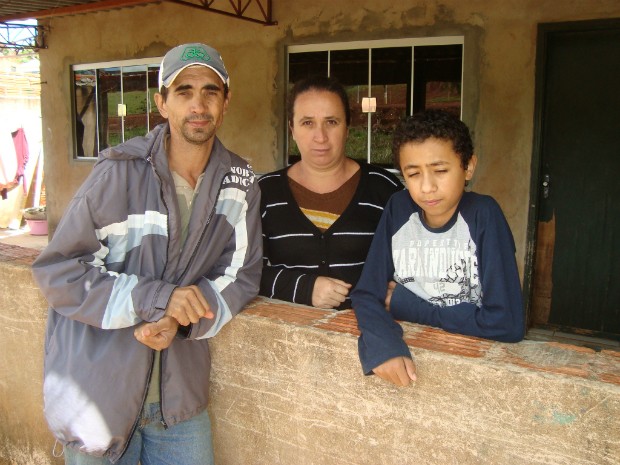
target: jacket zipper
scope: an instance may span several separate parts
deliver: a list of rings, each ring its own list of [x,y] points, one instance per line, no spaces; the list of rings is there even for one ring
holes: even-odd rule
[[[127,441],[124,447],[119,456],[119,460],[123,456],[126,451],[137,428],[140,421],[142,411],[143,411],[144,407],[150,384],[150,379],[152,374],[154,363],[154,350],[152,350],[151,370],[149,372],[147,380],[148,380],[143,396],[140,409],[137,417],[132,427]]]
[[[188,272],[196,251],[200,245],[204,237],[207,228],[215,212],[217,204],[217,199],[221,190],[225,177],[233,173],[229,171],[222,177],[215,199],[215,203],[210,213],[200,238],[190,257],[188,264],[179,279],[180,282]],[[164,414],[163,380],[162,374],[163,370],[163,358],[162,360],[163,351],[161,351],[160,356],[160,378],[159,382],[160,398],[160,409],[161,417],[160,421],[165,430],[168,428],[167,422],[165,421]],[[160,183],[160,194],[167,212],[168,230],[170,230],[169,209],[166,203],[162,190],[162,183],[159,175],[153,165],[153,171],[158,178]],[[170,239],[168,236],[168,245],[166,248],[166,266],[168,262],[168,249]],[[165,266],[162,275],[162,279],[165,274]],[[143,403],[143,409],[146,398],[146,394]],[[150,156],[147,161],[151,162]]]
[[[169,428],[164,418],[163,411],[164,411],[163,404],[163,383],[162,378],[163,359],[162,359],[164,350],[160,351],[159,364],[159,383],[160,415],[161,416],[160,421],[165,430]],[[160,184],[160,196],[166,210],[167,223],[168,231],[170,231],[170,219],[169,208],[166,202],[163,190],[163,183],[152,162],[152,158],[150,156],[146,159],[151,165],[154,173]],[[165,264],[160,277],[162,280],[165,275],[166,268],[169,261],[169,254],[168,250],[169,248],[170,236],[168,235],[166,250],[166,257]],[[153,359],[151,363],[151,372],[149,375],[147,386],[147,394],[149,388],[152,374],[155,362],[155,351],[153,348]],[[144,404],[146,400],[146,393],[143,400],[142,409],[144,408]]]
[[[203,240],[207,229],[215,213],[217,205],[217,199],[222,188],[222,184],[227,176],[233,174],[230,172],[226,172],[222,178],[215,198],[215,203],[207,219],[205,226],[202,231],[200,238],[193,251],[186,267],[179,279],[179,281],[182,281],[186,274],[187,274],[195,256],[196,256],[196,252]]]

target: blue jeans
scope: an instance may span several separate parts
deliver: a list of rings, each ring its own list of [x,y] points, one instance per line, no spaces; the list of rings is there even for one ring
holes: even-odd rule
[[[129,444],[126,451],[116,465],[182,465],[214,465],[210,420],[207,410],[192,418],[165,429],[161,423],[161,412],[159,403],[145,404],[139,423]],[[65,465],[111,465],[108,459],[81,453],[69,447],[64,447]]]

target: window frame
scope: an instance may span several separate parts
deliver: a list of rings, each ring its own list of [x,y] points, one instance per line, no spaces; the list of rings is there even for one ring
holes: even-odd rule
[[[94,162],[99,158],[95,155],[106,148],[101,148],[99,140],[100,125],[99,104],[100,95],[97,86],[97,80],[95,80],[95,130],[97,134],[97,146],[93,155],[83,156],[79,155],[76,120],[78,111],[76,99],[75,73],[81,71],[94,70],[96,74],[99,70],[107,69],[118,68],[120,72],[120,84],[121,100],[123,97],[123,69],[139,66],[146,66],[147,75],[150,67],[159,67],[164,56],[155,57],[121,60],[108,61],[76,64],[71,65],[70,72],[72,131],[73,160],[80,162]],[[150,98],[148,85],[145,90],[146,94],[147,110],[147,129],[149,126],[148,116],[150,113]],[[123,124],[123,133],[124,131],[124,122]]]
[[[296,53],[319,52],[327,52],[327,76],[331,76],[331,52],[336,51],[362,49],[367,49],[369,54],[368,69],[368,80],[367,84],[369,97],[372,89],[372,49],[407,47],[411,47],[411,74],[410,91],[408,96],[410,113],[413,111],[414,105],[415,48],[427,46],[458,45],[462,46],[461,61],[461,72],[460,81],[461,85],[460,100],[460,111],[459,118],[463,117],[464,100],[465,68],[466,64],[465,57],[465,35],[460,34],[432,37],[415,37],[392,39],[386,39],[340,42],[315,43],[311,44],[292,44],[285,47],[285,101],[288,101],[290,86],[290,55]],[[287,166],[291,164],[289,157],[291,136],[288,124],[287,106],[285,103],[284,112],[284,162]],[[366,150],[366,161],[371,163],[372,144],[371,139],[372,134],[371,125],[371,120],[373,113],[367,113],[368,121],[368,138]]]

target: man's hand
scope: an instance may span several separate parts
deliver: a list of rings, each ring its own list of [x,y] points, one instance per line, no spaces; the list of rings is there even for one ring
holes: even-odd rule
[[[388,283],[388,287],[385,299],[385,307],[387,311],[390,311],[390,306],[392,295],[396,286],[397,283],[395,281],[391,281]]]
[[[312,294],[312,306],[320,308],[334,308],[340,305],[346,298],[352,285],[341,280],[323,276],[319,276],[315,282]]]
[[[197,323],[200,318],[205,318],[212,319],[214,316],[204,296],[198,287],[194,285],[184,287],[178,287],[172,292],[170,300],[165,310],[165,315],[174,318],[181,326],[186,326],[192,323]]]
[[[179,325],[176,319],[170,316],[164,316],[163,318],[156,322],[145,323],[137,327],[134,331],[134,335],[137,340],[143,344],[151,348],[159,351],[168,348],[174,339]]]
[[[408,386],[410,382],[416,380],[416,370],[415,363],[408,357],[400,356],[388,360],[374,369],[373,372],[378,376],[384,380],[392,383],[398,386]]]

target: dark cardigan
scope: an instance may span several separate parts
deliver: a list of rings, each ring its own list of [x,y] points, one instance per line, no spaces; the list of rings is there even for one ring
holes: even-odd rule
[[[263,233],[263,268],[259,294],[273,298],[312,306],[312,293],[315,280],[319,275],[340,279],[355,286],[360,276],[376,228],[386,203],[392,194],[403,189],[402,183],[389,171],[359,161],[361,172],[361,179],[352,200],[340,217],[324,234],[302,213],[294,199],[288,183],[287,168],[264,175],[259,181],[261,192],[261,210]],[[347,298],[338,309],[351,308],[351,301]]]

